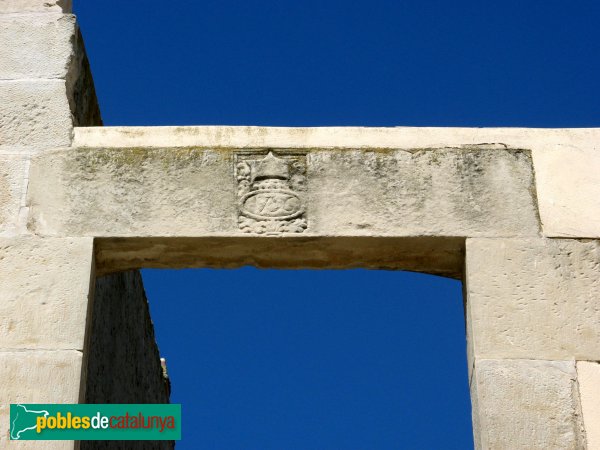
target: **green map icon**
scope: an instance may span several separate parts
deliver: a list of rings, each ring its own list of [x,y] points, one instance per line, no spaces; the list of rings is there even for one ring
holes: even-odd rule
[[[30,430],[35,430],[37,425],[37,417],[47,417],[50,413],[45,410],[31,410],[20,404],[11,404],[11,413],[10,436],[11,440],[18,440],[22,438],[22,434]]]

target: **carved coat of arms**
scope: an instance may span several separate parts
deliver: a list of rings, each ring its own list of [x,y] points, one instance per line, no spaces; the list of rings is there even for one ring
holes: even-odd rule
[[[238,221],[239,227],[243,232],[263,234],[294,233],[301,233],[307,228],[306,209],[303,197],[306,187],[306,159],[304,154],[282,154],[277,156],[270,150],[266,155],[254,153],[240,153],[236,155],[235,174],[237,183],[238,207]]]

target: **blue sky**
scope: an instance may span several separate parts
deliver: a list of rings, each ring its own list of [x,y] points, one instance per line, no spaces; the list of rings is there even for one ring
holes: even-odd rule
[[[253,125],[298,126],[354,125],[583,127],[600,125],[600,3],[595,1],[326,1],[157,1],[75,0],[75,8],[82,28],[106,125]],[[184,430],[179,449],[463,449],[472,447],[461,289],[459,281],[402,272],[348,271],[266,271],[249,268],[238,270],[143,271],[162,355],[168,359],[173,385],[172,401],[183,403]]]

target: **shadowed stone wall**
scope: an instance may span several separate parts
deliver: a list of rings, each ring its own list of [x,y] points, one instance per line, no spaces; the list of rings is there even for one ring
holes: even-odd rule
[[[92,318],[89,336],[87,359],[87,378],[85,382],[84,403],[169,403],[169,383],[163,374],[147,300],[139,271],[129,271],[100,277],[96,281],[95,292],[92,309]],[[173,449],[173,441],[81,441],[81,449]]]

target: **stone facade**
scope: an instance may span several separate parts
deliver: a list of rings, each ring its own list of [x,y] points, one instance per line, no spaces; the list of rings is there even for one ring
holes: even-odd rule
[[[464,280],[469,367],[475,441],[477,449],[600,449],[599,405],[600,312],[600,129],[294,128],[234,127],[90,127],[101,122],[83,42],[67,1],[6,0],[0,4],[0,35],[11,45],[0,48],[0,240],[0,424],[0,446],[5,446],[9,402],[168,401],[141,281],[138,272],[119,273],[143,267],[231,267],[340,268],[359,267],[416,270]],[[109,353],[118,342],[128,342],[125,353]],[[73,448],[74,443],[55,442],[45,448]],[[132,378],[145,380],[137,388]],[[124,370],[115,375],[116,363]]]

